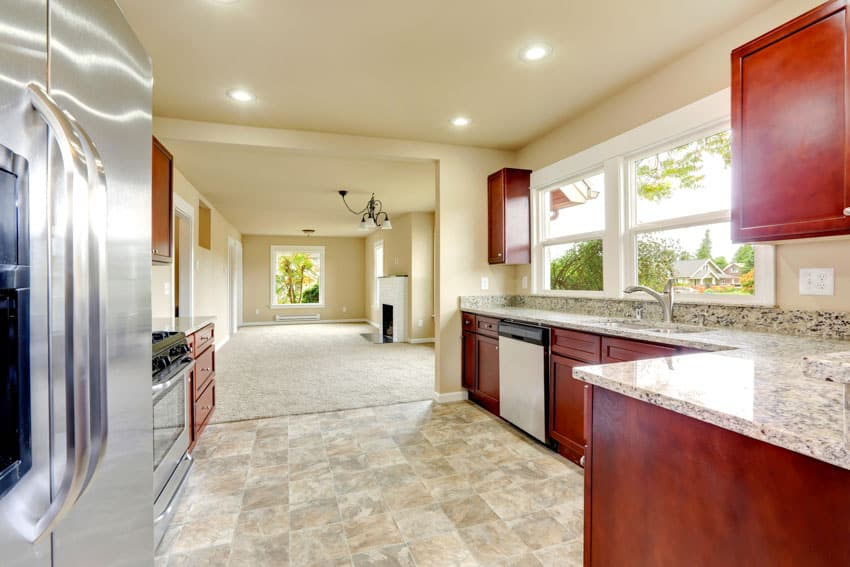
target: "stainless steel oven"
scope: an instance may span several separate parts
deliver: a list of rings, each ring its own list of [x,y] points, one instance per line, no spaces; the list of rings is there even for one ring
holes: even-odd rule
[[[173,514],[175,504],[179,499],[192,465],[192,459],[188,452],[191,438],[189,407],[191,380],[191,372],[194,362],[191,357],[180,355],[184,348],[181,344],[171,348],[172,353],[177,351],[177,356],[174,360],[166,354],[159,357],[154,357],[154,369],[157,370],[157,360],[166,360],[154,374],[152,382],[153,443],[154,507],[154,545],[158,545],[164,535]],[[186,337],[181,337],[184,343]]]

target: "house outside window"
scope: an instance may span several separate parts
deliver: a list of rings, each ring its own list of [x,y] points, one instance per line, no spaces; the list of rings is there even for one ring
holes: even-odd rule
[[[298,247],[288,246],[271,246],[271,307],[275,308],[298,307],[324,307],[324,282],[323,271],[325,267],[324,259],[325,249],[321,247],[302,246]]]
[[[534,227],[533,232],[532,286],[535,293],[572,296],[622,298],[625,286],[638,284],[661,290],[672,279],[678,301],[771,305],[774,301],[774,252],[772,246],[731,243],[731,134],[729,128],[729,96],[728,89],[536,172],[532,174]]]

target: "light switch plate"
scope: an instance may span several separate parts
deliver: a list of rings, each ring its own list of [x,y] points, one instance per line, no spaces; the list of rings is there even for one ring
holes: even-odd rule
[[[485,276],[481,278],[481,290],[488,290],[489,288],[489,278]]]
[[[801,268],[799,272],[799,295],[820,296],[834,296],[834,268]]]
[[[528,276],[523,276],[521,281],[521,285],[522,289],[528,289]]]

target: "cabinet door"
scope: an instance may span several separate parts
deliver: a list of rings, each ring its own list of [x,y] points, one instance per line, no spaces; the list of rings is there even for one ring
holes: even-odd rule
[[[549,419],[550,437],[559,443],[559,452],[572,461],[581,464],[581,460],[584,455],[587,438],[585,430],[585,400],[586,390],[591,387],[587,384],[572,377],[573,368],[587,363],[559,356],[552,356],[550,366]]]
[[[476,335],[476,351],[477,385],[475,394],[479,403],[492,413],[499,415],[499,352],[498,339]]]
[[[665,346],[637,341],[607,337],[602,337],[602,363],[607,363],[633,361],[642,360],[667,356],[673,356],[679,352],[676,347]]]
[[[153,141],[152,164],[152,256],[154,262],[170,262],[172,258],[172,175],[173,164],[171,155],[154,137]]]
[[[846,2],[830,2],[733,51],[732,58],[733,195],[732,204],[732,237],[737,242],[762,241],[850,233],[850,219],[844,212],[850,204],[850,151],[847,101],[850,96],[847,51],[848,42]]]
[[[475,390],[475,378],[476,374],[475,370],[476,356],[476,337],[474,333],[470,332],[463,332],[462,339],[462,387],[468,390]]]
[[[488,259],[490,264],[499,264],[505,262],[505,171],[501,170],[488,177]]]

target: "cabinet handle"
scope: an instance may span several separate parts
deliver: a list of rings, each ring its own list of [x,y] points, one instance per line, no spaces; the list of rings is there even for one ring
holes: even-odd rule
[[[497,253],[497,256],[500,257],[502,256],[502,253]]]
[[[202,373],[203,372],[207,372],[211,371],[211,368],[201,368]]]
[[[585,465],[586,460],[585,456],[582,456],[580,459],[580,466],[584,467]]]
[[[843,215],[846,216],[850,216],[850,207],[847,207],[843,209]]]

